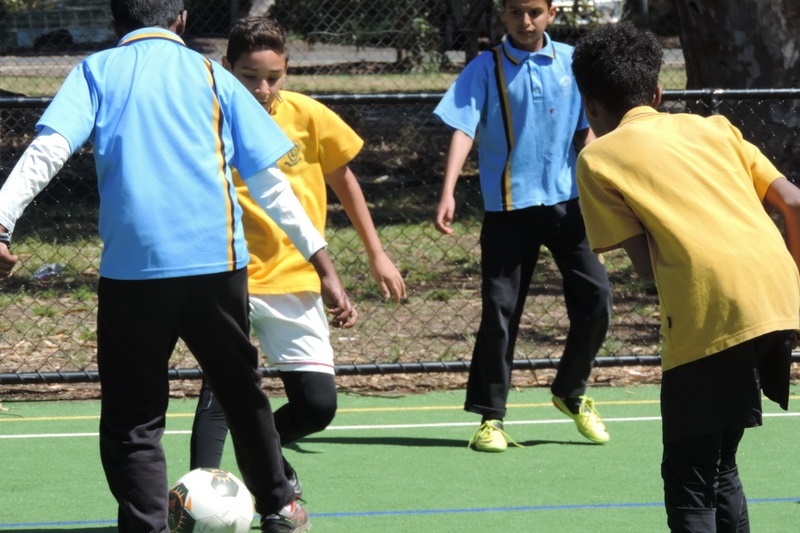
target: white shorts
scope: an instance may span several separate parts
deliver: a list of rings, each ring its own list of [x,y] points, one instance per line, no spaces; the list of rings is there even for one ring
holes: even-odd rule
[[[334,374],[333,350],[330,341],[330,334],[327,318],[321,296],[312,292],[271,295],[250,295],[250,317],[253,331],[271,366],[281,371],[307,371]]]

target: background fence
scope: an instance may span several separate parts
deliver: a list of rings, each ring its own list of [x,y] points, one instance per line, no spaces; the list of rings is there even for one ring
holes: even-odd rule
[[[278,1],[273,8],[284,17],[293,37],[287,88],[311,94],[330,106],[365,139],[365,148],[351,165],[361,183],[385,248],[405,275],[410,296],[401,304],[380,301],[360,241],[332,196],[330,200],[328,240],[336,265],[361,318],[355,329],[331,331],[339,375],[460,371],[467,368],[480,313],[478,236],[482,209],[474,157],[469,160],[457,189],[457,216],[454,236],[441,236],[432,225],[450,132],[432,116],[432,110],[471,52],[492,41],[490,13],[476,17],[452,10],[428,33],[423,46],[409,41],[405,25],[383,28],[377,21],[386,14],[367,12],[353,30],[332,26],[330,18],[340,21],[360,7],[409,10],[399,18],[430,22],[432,15],[414,0],[389,4],[378,2]],[[13,279],[0,286],[0,385],[96,381],[95,332],[97,268],[100,252],[96,221],[98,196],[90,145],[75,154],[17,224],[13,248],[21,260]],[[34,134],[34,124],[68,71],[88,52],[114,43],[98,29],[85,39],[75,32],[89,17],[55,19],[52,13],[38,13],[39,32],[22,30],[23,15],[17,11],[11,24],[7,13],[0,69],[0,182],[4,179]],[[658,365],[657,295],[638,283],[626,255],[617,251],[603,256],[613,284],[614,312],[610,333],[598,360],[600,365]],[[764,91],[683,91],[683,62],[674,40],[665,35],[666,62],[664,110],[725,114],[758,144],[751,117],[775,116],[775,109],[800,98],[800,90]],[[568,327],[559,274],[545,249],[531,286],[517,345],[517,368],[552,368],[557,364]],[[224,33],[232,11],[211,12],[209,0],[203,19],[196,14],[203,3],[194,1],[195,27],[186,38],[188,44],[215,60],[224,53]],[[173,358],[172,378],[193,379],[200,376],[196,363],[181,344]],[[575,23],[558,29],[566,37],[580,35],[587,25]],[[433,4],[470,6],[481,3],[452,1]],[[105,2],[91,9],[99,21]],[[303,26],[312,19],[329,23]]]

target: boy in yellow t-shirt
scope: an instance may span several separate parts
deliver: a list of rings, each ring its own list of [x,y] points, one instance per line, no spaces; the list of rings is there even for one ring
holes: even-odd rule
[[[663,53],[655,36],[622,23],[595,30],[578,43],[573,55],[573,69],[591,127],[599,138],[582,151],[578,160],[578,185],[590,243],[596,253],[624,247],[641,277],[654,281],[659,293],[663,373],[661,398],[663,458],[661,467],[668,524],[673,532],[750,531],[746,501],[736,465],[736,452],[745,428],[762,425],[761,391],[784,409],[788,408],[790,354],[800,322],[800,191],[724,117],[657,113],[661,95],[658,79]],[[773,210],[784,218],[785,239],[767,212]]]
[[[317,229],[324,235],[327,210],[326,183],[335,193],[365,246],[372,274],[383,296],[399,301],[407,296],[402,276],[382,248],[361,189],[348,164],[362,148],[363,140],[330,109],[307,96],[283,90],[288,64],[285,31],[273,20],[262,16],[239,19],[232,29],[223,63],[268,111],[296,147],[277,163]],[[320,279],[274,222],[256,210],[254,201],[240,180],[237,190],[244,213],[243,222],[251,258],[248,268],[252,328],[271,364],[278,369],[286,390],[288,403],[275,411],[276,426],[283,446],[309,434],[323,430],[333,419],[336,409],[333,355],[325,312],[320,296]],[[191,467],[219,467],[227,428],[223,414],[204,383],[192,433]],[[284,461],[289,479],[300,489],[293,469]]]

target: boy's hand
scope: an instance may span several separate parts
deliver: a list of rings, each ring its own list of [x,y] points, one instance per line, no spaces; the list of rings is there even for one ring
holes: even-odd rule
[[[18,261],[18,257],[12,254],[5,243],[0,243],[0,282],[4,281],[11,276],[11,272]]]
[[[453,230],[450,226],[454,218],[455,208],[455,200],[453,196],[445,196],[443,195],[437,208],[435,222],[435,226],[438,231],[444,234],[449,235],[453,234]]]
[[[309,258],[309,262],[313,265],[319,277],[321,285],[321,296],[328,313],[332,314],[331,326],[339,328],[350,328],[356,323],[358,315],[349,300],[338,275],[325,249],[324,248],[317,251]]]
[[[397,303],[406,298],[406,287],[402,275],[397,269],[388,256],[384,253],[379,255],[375,259],[370,261],[370,267],[372,275],[379,287],[381,293],[384,299],[391,298]]]
[[[333,327],[340,328],[350,328],[354,326],[357,320],[358,316],[356,309],[352,306],[340,281],[337,276],[324,276],[320,278],[321,284],[321,295],[328,312],[333,316],[330,323]]]

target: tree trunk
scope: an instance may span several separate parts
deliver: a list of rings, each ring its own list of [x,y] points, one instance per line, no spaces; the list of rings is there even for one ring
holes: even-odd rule
[[[688,89],[714,88],[729,89],[760,89],[791,88],[800,87],[800,0],[676,0],[680,23],[680,36],[686,67]],[[788,177],[800,176],[800,143],[795,134],[800,123],[797,100],[760,100],[750,99],[743,102],[723,101],[719,108],[708,111],[724,114],[742,130],[746,138],[760,147]]]
[[[687,88],[764,88],[797,87],[800,73],[800,40],[797,35],[800,28],[800,0],[676,0],[681,24],[680,36],[687,68]]]
[[[230,0],[231,4],[231,25],[240,18],[250,16],[264,16],[268,15],[270,10],[274,4],[276,0]]]

